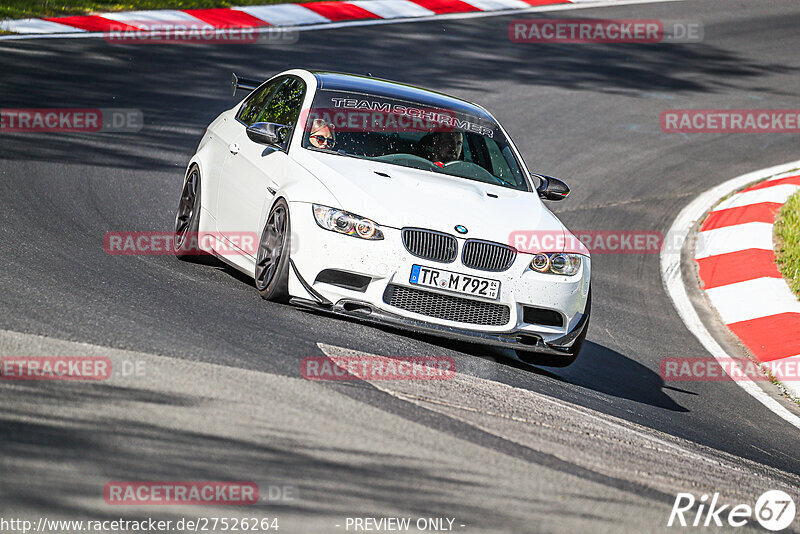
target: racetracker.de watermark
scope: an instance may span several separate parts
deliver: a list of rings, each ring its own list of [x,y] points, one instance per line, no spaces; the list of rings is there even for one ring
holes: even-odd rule
[[[800,359],[789,359],[758,362],[743,359],[703,357],[699,358],[674,357],[662,359],[660,363],[660,377],[666,381],[723,381],[727,380],[744,381],[750,380],[757,381],[776,379],[783,381],[800,381]]]
[[[106,484],[103,491],[104,501],[109,505],[252,505],[259,502],[259,486],[253,482],[191,481],[114,481]]]
[[[141,110],[129,108],[2,108],[0,112],[0,133],[68,132],[139,132],[143,126],[143,114]]]
[[[800,133],[800,109],[673,109],[662,111],[660,115],[660,124],[662,132],[671,133]]]
[[[660,252],[664,244],[662,235],[659,231],[641,230],[585,230],[571,231],[571,235],[565,235],[563,231],[519,230],[511,232],[509,236],[508,245],[514,248],[519,252],[533,254],[548,252],[563,252],[602,254],[656,254]]]
[[[147,373],[147,361],[139,359],[116,359],[112,362],[108,357],[84,356],[16,356],[0,358],[0,380],[55,380],[78,381],[92,381],[107,380],[113,378],[131,379],[144,377]]]
[[[453,357],[387,357],[371,355],[361,356],[330,356],[308,357],[301,360],[301,375],[308,380],[451,380],[455,375],[456,365]]]
[[[208,254],[211,250],[221,255],[248,255],[255,256],[258,248],[258,235],[254,232],[189,232],[183,236],[180,246],[181,254],[202,255]],[[176,253],[174,232],[112,231],[104,234],[103,245],[105,253],[112,255],[172,255]]]
[[[201,44],[205,43],[222,44],[243,44],[276,45],[294,44],[298,42],[300,32],[296,30],[275,28],[230,26],[213,26],[200,21],[179,20],[175,21],[132,20],[123,25],[113,26],[103,34],[105,40],[110,43],[119,44]]]
[[[418,108],[409,106],[355,99],[333,98],[333,107],[315,108],[303,113],[301,121],[306,118],[307,129],[312,133],[318,121],[322,121],[336,133],[347,132],[371,132],[375,131],[390,132],[452,132],[458,129],[485,134],[487,129],[480,124],[465,118],[456,117],[452,111],[436,108]]]
[[[698,21],[637,20],[633,19],[621,20],[569,19],[520,19],[511,21],[508,28],[509,39],[515,43],[581,44],[626,43],[692,43],[702,41],[704,36],[704,25]]]
[[[109,357],[83,356],[18,356],[0,358],[0,377],[4,380],[55,380],[78,381],[91,381],[106,380],[110,378],[112,370],[112,365]]]

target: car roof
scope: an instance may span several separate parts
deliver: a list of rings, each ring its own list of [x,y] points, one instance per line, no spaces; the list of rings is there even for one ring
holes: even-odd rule
[[[344,73],[325,71],[309,71],[317,78],[319,89],[377,95],[419,103],[432,107],[449,109],[455,112],[477,116],[495,122],[494,118],[484,109],[467,101],[434,91],[389,80],[377,78]]]

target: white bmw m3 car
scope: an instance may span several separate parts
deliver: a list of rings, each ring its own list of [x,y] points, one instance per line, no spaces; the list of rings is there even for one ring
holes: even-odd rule
[[[193,233],[213,235],[214,239],[202,239],[202,249],[252,277],[262,298],[451,338],[512,348],[523,361],[539,365],[566,366],[575,360],[585,339],[591,309],[590,255],[541,201],[565,199],[570,190],[562,180],[530,172],[501,125],[481,106],[433,91],[370,77],[295,69],[284,72],[262,82],[233,77],[233,88],[249,90],[247,97],[211,122],[188,166],[176,217],[174,246],[180,258],[191,254],[186,245]],[[514,234],[534,232],[552,245],[538,249],[514,247]],[[242,233],[256,236],[253,248],[242,247]]]

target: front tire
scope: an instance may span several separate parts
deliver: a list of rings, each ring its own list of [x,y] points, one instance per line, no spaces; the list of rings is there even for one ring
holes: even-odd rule
[[[591,311],[591,287],[588,294],[584,313],[587,315],[586,322],[582,331],[567,352],[562,355],[543,354],[534,352],[514,349],[519,359],[527,363],[534,365],[550,367],[566,367],[572,364],[577,358],[583,346],[588,330]]]
[[[263,299],[280,302],[287,302],[289,298],[288,284],[290,252],[290,240],[291,230],[288,204],[285,199],[281,198],[275,202],[270,211],[259,241],[254,275],[256,288]]]

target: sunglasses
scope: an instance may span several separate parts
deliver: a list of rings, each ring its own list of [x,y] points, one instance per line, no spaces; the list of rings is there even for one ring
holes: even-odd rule
[[[331,146],[335,143],[335,142],[334,138],[328,137],[326,137],[322,135],[312,135],[311,138],[315,140],[320,144],[327,144]]]

